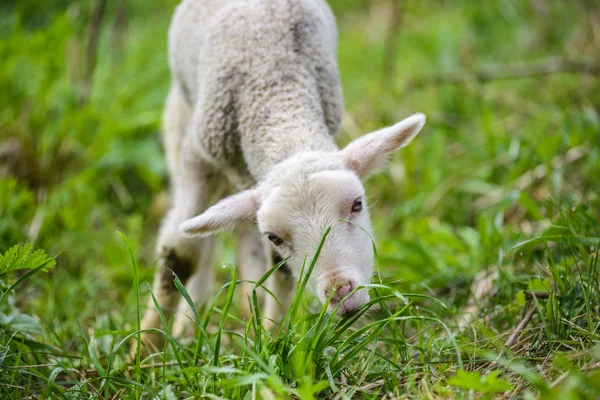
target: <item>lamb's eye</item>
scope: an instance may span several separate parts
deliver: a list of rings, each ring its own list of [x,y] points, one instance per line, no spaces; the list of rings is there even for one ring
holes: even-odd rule
[[[362,205],[362,200],[359,198],[354,201],[351,209],[353,213],[357,213],[361,211],[363,206]]]
[[[279,246],[279,245],[283,244],[283,240],[274,234],[273,233],[269,233],[267,237],[275,246]]]

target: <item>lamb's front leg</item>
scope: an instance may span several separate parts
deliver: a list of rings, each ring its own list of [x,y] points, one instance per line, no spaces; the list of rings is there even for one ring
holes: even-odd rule
[[[266,287],[272,294],[266,293],[266,295],[262,325],[266,330],[270,330],[275,323],[276,325],[281,318],[288,310],[295,293],[296,282],[285,264],[273,273],[265,283]],[[267,246],[266,250],[270,257],[271,261],[269,269],[281,262],[281,258],[272,252],[271,246]]]
[[[243,318],[248,319],[251,314],[251,305],[252,293],[255,287],[255,283],[249,282],[257,282],[267,271],[268,262],[265,256],[265,244],[259,231],[255,229],[247,230],[241,233],[238,240],[236,268],[238,266],[238,279],[248,281],[240,284],[237,289],[241,312]],[[264,290],[259,290],[259,301],[264,298]]]
[[[242,316],[247,319],[251,316],[251,306],[252,292],[256,285],[249,282],[257,282],[269,270],[283,260],[272,250],[272,246],[265,242],[261,234],[256,230],[247,230],[240,235],[238,243],[237,254],[238,277],[240,280],[251,281],[240,284],[237,290],[240,303]],[[287,312],[295,287],[295,283],[285,264],[276,270],[263,285],[273,294],[273,296],[262,289],[258,290],[258,301],[264,304],[264,310],[262,314],[262,323],[264,328],[268,330]]]
[[[180,168],[177,175],[173,176],[172,197],[173,206],[167,215],[161,227],[157,247],[159,259],[157,270],[154,277],[152,291],[167,321],[169,321],[181,298],[180,294],[174,284],[174,273],[184,285],[197,269],[199,264],[210,269],[210,263],[203,253],[212,254],[211,247],[215,239],[191,238],[183,237],[179,231],[179,227],[182,222],[206,210],[219,190],[215,186],[219,179],[215,179],[216,174],[210,166],[196,162]],[[163,329],[163,325],[152,298],[148,302],[148,308],[141,323],[141,329],[147,329],[156,328]],[[142,343],[153,350],[160,350],[165,341],[162,334],[144,332],[142,336]],[[192,292],[192,296],[197,298],[196,293]],[[207,278],[206,284],[211,285]]]
[[[200,238],[196,249],[197,255],[197,263],[195,271],[188,281],[185,287],[195,307],[199,306],[206,302],[213,288],[215,270],[214,265],[215,253],[217,246],[217,237]],[[178,306],[172,330],[172,335],[177,338],[192,336],[195,330],[194,322],[194,310],[191,309],[187,301],[181,296]]]

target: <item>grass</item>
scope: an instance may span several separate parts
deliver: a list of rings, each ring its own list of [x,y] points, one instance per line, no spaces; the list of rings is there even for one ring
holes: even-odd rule
[[[170,337],[162,353],[133,360],[127,350],[139,332],[139,315],[144,312],[155,261],[153,246],[165,203],[166,173],[160,141],[160,117],[169,82],[166,54],[166,30],[176,2],[108,2],[101,25],[97,61],[90,76],[86,75],[89,21],[95,2],[19,0],[0,4],[0,255],[0,397],[5,398],[328,398],[598,398],[600,394],[600,290],[598,257],[600,253],[600,82],[598,70],[600,8],[593,2],[493,0],[484,5],[469,1],[403,1],[397,42],[387,42],[392,11],[388,1],[332,0],[340,31],[339,60],[347,109],[339,144],[420,110],[428,115],[428,124],[416,141],[390,160],[388,169],[366,181],[376,239],[377,269],[370,289],[372,301],[355,314],[341,318],[325,312],[300,281],[292,306],[277,333],[260,330],[261,310],[254,292],[251,319],[241,320],[236,292],[234,239],[226,236],[219,255],[218,291],[194,315],[197,337],[181,341]],[[564,72],[507,78],[523,64],[546,63],[552,58],[596,65],[593,73]],[[504,76],[482,78],[482,71],[502,71]],[[167,320],[160,332],[170,335]]]

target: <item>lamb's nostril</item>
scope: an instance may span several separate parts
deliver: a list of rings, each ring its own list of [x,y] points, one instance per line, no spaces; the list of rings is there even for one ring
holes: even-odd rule
[[[326,290],[322,292],[326,299],[330,299],[328,305],[328,309],[331,311],[336,310],[337,315],[343,315],[357,309],[365,304],[369,301],[369,296],[367,290],[364,288],[359,289],[359,281],[351,278],[346,280],[331,280]],[[322,300],[325,304],[325,299]]]
[[[348,282],[340,287],[338,290],[339,295],[343,298],[344,297],[350,293],[352,289],[352,287],[351,283]]]
[[[335,290],[334,294],[332,295],[331,302],[333,304],[337,304],[349,294],[351,293],[355,286],[354,285],[352,281],[348,281],[344,283],[337,283],[333,290]]]

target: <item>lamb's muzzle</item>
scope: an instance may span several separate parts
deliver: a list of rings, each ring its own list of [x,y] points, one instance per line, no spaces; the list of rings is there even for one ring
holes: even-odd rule
[[[333,310],[342,302],[337,311],[338,315],[342,315],[355,310],[367,303],[370,299],[367,290],[363,288],[356,290],[358,287],[358,282],[353,279],[343,280],[336,281],[332,287],[324,291],[324,296],[327,298],[331,297],[328,309]]]

